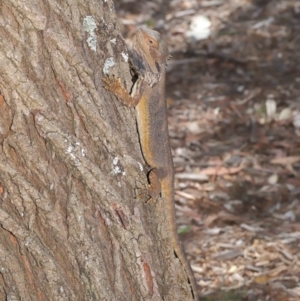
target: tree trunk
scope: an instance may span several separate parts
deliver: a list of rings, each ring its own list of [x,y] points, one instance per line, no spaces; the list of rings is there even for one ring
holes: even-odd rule
[[[68,1],[51,0],[47,1],[34,0],[20,1],[2,0],[0,6],[0,223],[0,300],[191,300],[191,294],[186,274],[172,249],[169,228],[165,218],[163,199],[146,203],[143,194],[139,197],[147,184],[145,165],[141,154],[135,122],[134,110],[123,106],[114,96],[103,89],[101,79],[105,72],[114,73],[123,78],[129,88],[131,84],[127,49],[118,29],[113,3],[109,0],[97,1],[76,0]]]

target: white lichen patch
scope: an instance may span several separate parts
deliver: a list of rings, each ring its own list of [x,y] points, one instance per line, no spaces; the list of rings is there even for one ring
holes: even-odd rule
[[[121,170],[119,166],[118,167],[119,158],[117,157],[116,156],[113,160],[113,168],[112,173],[116,175],[116,174],[120,174],[121,172]]]
[[[126,53],[122,52],[121,54],[125,62],[128,62],[128,57],[129,59],[128,53]]]
[[[119,159],[120,158],[116,157],[113,159],[113,165],[117,165],[119,161]]]
[[[127,173],[121,169],[122,165],[121,167],[119,159],[120,158],[116,157],[113,160],[112,165],[113,171],[112,169],[112,174],[116,175],[118,174],[122,174],[123,176]]]
[[[137,162],[138,165],[141,171],[143,171],[143,165],[139,162]]]
[[[76,165],[80,165],[80,162],[76,154],[78,154],[78,151],[80,151],[81,155],[84,156],[82,152],[85,150],[81,148],[80,149],[80,144],[79,142],[71,143],[66,139],[65,138],[65,142],[68,144],[66,149],[65,152],[72,160],[75,164]]]
[[[108,57],[104,63],[103,72],[105,74],[109,74],[109,69],[115,65],[115,62],[113,57],[109,58]]]
[[[116,44],[116,38],[114,38],[110,40],[111,43]]]
[[[90,49],[96,52],[96,48],[97,42],[95,31],[97,27],[94,18],[91,16],[86,16],[83,21],[83,30],[87,32],[88,32],[88,36],[87,40],[86,40]]]
[[[74,148],[72,145],[70,145],[67,147],[66,154],[70,154]]]

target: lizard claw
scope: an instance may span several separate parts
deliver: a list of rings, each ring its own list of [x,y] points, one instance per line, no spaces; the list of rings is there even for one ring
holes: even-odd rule
[[[117,77],[114,75],[108,75],[104,77],[103,76],[102,81],[104,84],[103,88],[111,92],[117,97],[120,102],[129,107],[135,107],[139,101],[140,99],[138,94],[137,97],[132,97],[123,86],[119,77]]]
[[[104,81],[104,85],[103,87],[107,90],[112,91],[110,92],[115,92],[120,88],[121,84],[120,79],[114,75],[109,75],[107,76],[102,78],[103,83]]]
[[[147,196],[148,196],[148,189],[143,189],[143,191],[135,196],[134,199],[138,199],[143,198]],[[149,200],[145,201],[148,202],[148,201]]]
[[[147,203],[154,201],[156,199],[157,195],[153,196],[151,193],[152,189],[151,185],[148,185],[147,188],[143,189],[143,191],[139,194],[134,197],[135,199],[148,197],[146,201],[144,202]]]

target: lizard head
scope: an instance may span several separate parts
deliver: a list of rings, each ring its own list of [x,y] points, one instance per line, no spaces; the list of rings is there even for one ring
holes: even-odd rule
[[[138,29],[134,37],[133,46],[133,64],[137,70],[140,75],[149,78],[149,84],[152,85],[156,83],[159,79],[161,72],[161,68],[164,68],[166,66],[166,62],[169,57],[167,46],[161,38],[161,35],[157,31],[151,30],[147,28]]]

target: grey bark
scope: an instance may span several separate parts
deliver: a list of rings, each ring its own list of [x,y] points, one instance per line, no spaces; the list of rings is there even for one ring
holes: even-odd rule
[[[101,79],[106,71],[125,78],[128,88],[131,83],[127,60],[128,52],[118,27],[112,1],[59,0],[37,0],[17,1],[2,0],[0,5],[0,300],[191,300],[190,292],[185,273],[172,250],[169,230],[165,217],[163,200],[145,204],[145,196],[136,198],[143,190],[147,183],[145,166],[140,150],[135,122],[134,110],[124,107],[110,94],[103,90]]]

